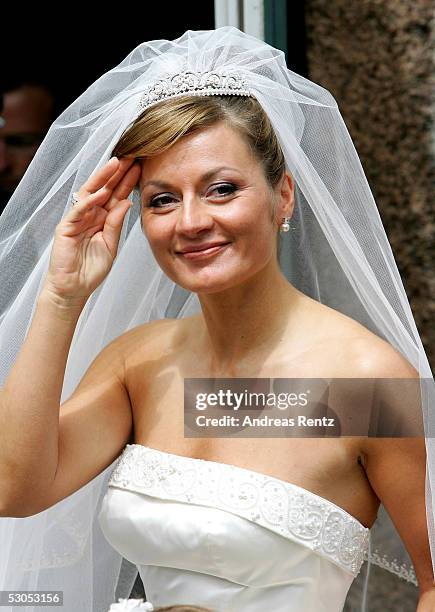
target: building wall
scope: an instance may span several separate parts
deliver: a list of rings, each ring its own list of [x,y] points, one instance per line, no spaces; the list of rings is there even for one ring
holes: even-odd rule
[[[435,258],[434,252],[435,238],[435,123],[435,4],[427,0],[305,0],[308,76],[331,91],[335,97],[354,141],[373,192],[405,286],[422,340],[433,368],[435,364]]]

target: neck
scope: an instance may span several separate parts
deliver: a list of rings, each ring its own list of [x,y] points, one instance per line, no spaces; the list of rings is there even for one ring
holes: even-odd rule
[[[200,337],[206,352],[211,357],[211,371],[217,375],[232,371],[244,362],[268,353],[279,341],[292,324],[296,308],[304,296],[288,282],[280,270],[276,262],[272,262],[247,281],[238,286],[221,292],[210,294],[198,294],[202,309]]]

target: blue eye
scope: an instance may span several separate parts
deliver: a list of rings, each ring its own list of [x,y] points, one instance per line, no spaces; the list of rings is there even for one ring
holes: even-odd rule
[[[163,208],[169,205],[172,200],[174,200],[174,196],[167,194],[162,194],[148,201],[147,206],[152,207],[159,208]],[[223,193],[219,193],[217,196],[221,198],[230,195],[235,192],[237,188],[234,184],[228,183],[221,183],[223,184],[213,185],[211,191],[224,190],[226,191]],[[165,203],[163,201],[165,200],[170,200]]]

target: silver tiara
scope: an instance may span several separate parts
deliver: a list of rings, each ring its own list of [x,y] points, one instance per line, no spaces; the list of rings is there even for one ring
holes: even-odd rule
[[[229,95],[252,96],[246,81],[239,73],[233,72],[229,72],[222,74],[213,71],[197,72],[192,72],[184,71],[159,80],[147,87],[140,99],[138,107],[142,110],[164,99],[186,95]]]

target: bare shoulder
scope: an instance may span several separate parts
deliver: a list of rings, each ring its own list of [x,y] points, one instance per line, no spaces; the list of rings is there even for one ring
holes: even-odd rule
[[[418,372],[415,368],[402,353],[385,340],[368,330],[360,324],[356,324],[361,328],[361,332],[350,338],[349,349],[349,362],[352,368],[352,377],[379,378],[419,378]]]
[[[175,348],[183,342],[189,332],[189,325],[191,317],[187,317],[182,319],[166,318],[160,319],[144,323],[129,330],[117,337],[113,344],[113,348],[118,354],[122,356],[126,364],[152,356],[153,358]]]
[[[334,355],[339,355],[336,364],[337,377],[350,378],[383,379],[420,379],[419,373],[416,369],[399,350],[355,320],[324,305],[320,305],[324,310],[329,329],[331,333],[330,340],[331,344],[334,348]],[[385,463],[391,466],[396,460],[398,466],[407,461],[414,466],[417,461],[421,466],[421,458],[424,453],[424,438],[414,433],[414,437],[404,438],[368,437],[359,439],[366,469],[370,466],[369,473],[374,481],[373,464],[380,465]],[[418,392],[418,387],[412,385],[398,387],[403,394],[403,398],[414,399],[413,393]],[[418,408],[415,415],[416,423],[416,431],[422,431],[421,415],[417,414]],[[390,404],[398,411],[407,407],[399,402]],[[397,392],[389,397],[390,401],[397,401]],[[392,388],[386,385],[385,390]],[[394,389],[396,381],[392,381]]]
[[[337,356],[337,364],[340,370],[339,376],[357,378],[419,378],[418,372],[406,358],[392,345],[357,321],[330,307],[317,302],[315,306],[323,323],[322,327],[323,331],[324,342],[329,343]]]

